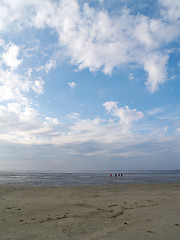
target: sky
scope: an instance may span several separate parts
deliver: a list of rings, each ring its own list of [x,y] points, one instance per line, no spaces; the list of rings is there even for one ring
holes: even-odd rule
[[[114,169],[131,170],[157,170],[180,169],[180,4],[180,0],[86,0],[0,0],[0,166],[0,170],[44,170],[65,172],[110,170]]]

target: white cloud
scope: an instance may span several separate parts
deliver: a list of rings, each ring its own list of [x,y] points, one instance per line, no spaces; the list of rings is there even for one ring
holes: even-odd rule
[[[29,0],[24,1],[20,0],[1,0],[0,5],[1,9],[0,22],[0,31],[2,32],[6,32],[10,29],[9,28],[13,31],[15,28],[17,32],[18,31],[22,29],[25,25],[26,27],[29,25],[31,17],[33,16],[36,6],[43,4],[43,2],[46,2],[46,0],[43,1]]]
[[[32,84],[32,89],[38,94],[42,94],[43,92],[44,82],[41,78],[40,76],[39,79],[34,81]]]
[[[25,76],[23,76],[10,70],[3,70],[1,67],[0,69],[0,102],[9,101],[14,101],[21,102],[21,104],[27,104],[29,101],[27,97],[26,98],[26,93],[30,92],[32,90],[38,94],[42,94],[43,93],[43,89],[44,81],[40,78],[37,80],[33,81]]]
[[[29,106],[25,106],[25,107],[21,113],[20,111],[18,115],[20,122],[22,122],[31,123],[35,121],[38,115],[37,111],[31,107]]]
[[[4,105],[0,105],[1,127],[1,133],[6,133],[8,137],[9,134],[11,134],[15,136],[12,138],[16,139],[16,133],[20,133],[23,134],[23,130],[29,128],[30,128],[31,124],[36,120],[37,116],[38,115],[36,110],[29,106],[23,106],[19,103],[8,103],[5,107]],[[3,131],[3,127],[5,126],[5,128]],[[25,126],[26,123],[26,128]]]
[[[68,115],[68,118],[74,120],[80,120],[80,114],[75,112],[73,113]]]
[[[45,66],[45,70],[48,74],[51,69],[56,67],[56,61],[51,59]]]
[[[2,54],[2,59],[6,65],[10,67],[11,69],[15,69],[21,64],[23,60],[22,59],[18,59],[19,51],[19,47],[16,45],[12,43],[11,43],[6,47],[6,51]]]
[[[51,69],[55,69],[56,65],[56,60],[55,59],[51,59],[43,66],[41,66],[37,68],[36,69],[37,72],[44,70],[45,70],[46,73],[49,73]]]
[[[110,101],[107,102],[103,104],[103,105],[108,112],[112,112],[110,111],[116,112],[117,110],[117,106],[118,102]]]
[[[134,63],[141,67],[142,65],[148,74],[146,85],[149,91],[153,93],[167,80],[167,66],[168,56],[165,52],[166,45],[172,41],[177,40],[180,34],[179,12],[179,1],[159,0],[162,7],[162,16],[168,15],[168,20],[162,17],[154,19],[141,14],[135,15],[131,14],[128,9],[122,9],[118,16],[110,16],[106,10],[98,10],[85,4],[81,7],[76,0],[63,0],[56,2],[47,0],[43,1],[30,1],[10,0],[4,1],[1,2],[2,12],[0,19],[0,28],[5,29],[14,24],[20,28],[28,26],[33,26],[39,28],[44,28],[47,26],[55,30],[59,36],[59,44],[63,49],[66,56],[70,59],[71,63],[77,65],[79,70],[87,68],[91,71],[96,71],[100,70],[107,74],[112,74],[113,69],[130,63]],[[52,68],[56,64],[50,60],[44,68],[47,73]],[[14,68],[20,63],[17,57],[15,62],[6,59],[7,64],[13,65]]]
[[[69,82],[68,84],[70,88],[73,88],[71,89],[75,88],[76,84],[75,82]]]
[[[148,74],[148,78],[145,84],[147,85],[147,87],[151,93],[153,93],[159,89],[159,86],[167,81],[167,66],[168,56],[155,53],[154,54],[150,54],[144,61],[144,68],[145,70]]]
[[[155,115],[161,113],[165,112],[164,111],[164,109],[162,108],[155,108],[150,110],[146,113],[149,115]]]
[[[111,109],[107,107],[110,111],[110,121],[103,119],[99,118],[89,119],[80,119],[80,115],[76,113],[71,114],[71,118],[75,119],[76,121],[70,124],[62,123],[56,118],[49,117],[40,115],[37,110],[33,108],[30,104],[24,106],[20,103],[8,103],[6,106],[0,105],[0,140],[25,144],[48,144],[61,145],[68,144],[81,143],[82,144],[86,142],[93,141],[100,143],[112,143],[133,140],[133,135],[131,132],[131,128],[134,122],[140,120],[143,116],[143,114],[135,109],[132,110],[127,107],[121,108],[116,107],[116,111],[113,107]],[[120,120],[117,122],[111,121],[111,117],[112,115],[118,118]],[[104,104],[108,107],[108,102]]]
[[[143,116],[142,112],[126,107],[118,108],[117,103],[107,102],[104,105],[109,114],[110,120],[98,118],[90,119],[80,119],[79,115],[75,113],[73,115],[78,117],[77,121],[68,124],[60,122],[57,118],[42,116],[31,106],[23,106],[19,103],[10,103],[6,106],[0,105],[0,138],[1,146],[13,149],[14,154],[12,158],[22,159],[22,167],[26,161],[24,155],[29,156],[33,155],[33,158],[29,157],[33,165],[33,169],[37,167],[34,156],[43,156],[43,160],[47,157],[47,169],[50,164],[52,168],[60,170],[57,165],[63,163],[63,167],[70,165],[72,171],[72,155],[76,165],[80,160],[81,164],[77,168],[85,164],[90,164],[88,168],[92,165],[92,159],[96,159],[96,169],[100,163],[99,169],[104,164],[108,163],[108,168],[118,161],[123,161],[122,166],[126,168],[125,162],[128,161],[131,166],[136,163],[137,159],[143,160],[143,163],[152,164],[151,159],[157,159],[162,161],[172,155],[176,158],[179,147],[179,142],[173,138],[166,135],[168,125],[158,131],[152,128],[148,134],[144,135],[142,131],[144,127],[142,123],[137,126],[132,123],[139,121]],[[112,116],[120,120],[118,121],[111,121]],[[57,164],[53,165],[53,160],[57,160]],[[180,131],[177,127],[177,133]],[[174,145],[174,141],[176,141],[176,146]],[[42,163],[38,166],[44,166]],[[139,161],[138,167],[141,166]],[[110,158],[111,162],[107,162]],[[2,157],[0,155],[0,162]],[[6,156],[8,156],[9,150]],[[89,162],[89,156],[91,160]]]
[[[89,68],[92,71],[102,70],[105,74],[111,74],[114,68],[133,62],[139,65],[143,65],[148,74],[146,85],[149,91],[153,93],[158,90],[159,86],[167,80],[167,67],[168,55],[161,52],[160,48],[177,37],[180,33],[179,28],[175,25],[171,25],[159,19],[151,19],[142,15],[131,15],[129,11],[127,10],[122,11],[118,17],[110,17],[106,11],[91,9],[86,3],[81,11],[76,1],[66,1],[62,0],[59,9],[59,21],[54,21],[54,18],[48,18],[48,24],[52,27],[56,29],[60,37],[60,45],[66,49],[66,55],[71,58],[71,63],[78,65],[78,69],[81,70],[85,68]],[[167,37],[167,32],[169,33]]]
[[[49,117],[45,117],[45,119],[44,124],[47,125],[52,125],[50,126],[54,125],[58,125],[59,124],[59,120],[56,118]]]
[[[24,144],[37,144],[50,143],[52,140],[52,136],[59,135],[57,131],[60,124],[57,118],[48,117],[44,117],[39,114],[37,110],[30,105],[23,106],[21,103],[9,103],[5,106],[0,104],[0,141],[4,141],[13,142]]]
[[[138,111],[135,109],[131,109],[127,106],[119,108],[118,109],[117,102],[114,102],[110,101],[112,102],[107,102],[103,104],[103,105],[108,112],[112,114],[111,115],[118,117],[120,119],[120,123],[123,127],[123,131],[125,132],[129,132],[132,123],[140,120],[144,116],[142,112]]]
[[[98,117],[91,119],[82,119],[78,113],[69,114],[68,118],[76,121],[61,122],[56,118],[40,115],[38,111],[33,105],[27,94],[32,91],[36,94],[43,94],[44,80],[33,72],[40,65],[44,65],[38,70],[43,70],[47,73],[59,63],[59,58],[64,59],[63,55],[80,70],[87,68],[91,71],[101,71],[105,74],[112,74],[114,68],[120,68],[130,64],[143,68],[147,74],[146,85],[149,91],[153,93],[168,80],[167,75],[167,67],[170,51],[166,51],[173,41],[177,41],[180,34],[180,13],[179,1],[159,0],[163,7],[161,11],[161,17],[154,19],[140,14],[134,15],[129,9],[121,9],[117,15],[110,14],[103,8],[96,9],[87,4],[81,5],[75,0],[52,1],[48,0],[0,0],[0,7],[1,11],[0,18],[0,33],[14,33],[30,27],[33,31],[34,27],[42,29],[50,30],[53,38],[58,38],[59,45],[55,47],[60,49],[61,54],[53,54],[49,57],[43,51],[45,61],[41,62],[34,68],[26,63],[24,75],[21,71],[17,72],[24,63],[26,57],[30,57],[29,51],[34,52],[30,45],[24,45],[23,50],[18,46],[12,43],[7,46],[4,40],[0,38],[0,45],[4,52],[0,56],[0,138],[1,146],[7,146],[9,153],[9,145],[4,144],[11,141],[15,154],[17,145],[28,155],[23,145],[33,146],[38,145],[38,153],[40,150],[39,145],[47,150],[49,145],[53,148],[48,153],[51,159],[54,157],[65,158],[77,156],[76,161],[80,157],[96,157],[101,159],[101,163],[105,164],[104,158],[109,159],[120,159],[128,157],[142,157],[155,156],[164,151],[166,155],[167,148],[171,148],[170,153],[179,151],[179,142],[175,138],[165,135],[168,129],[173,130],[170,124],[157,130],[153,123],[148,123],[144,125],[144,121],[139,122],[144,116],[142,112],[128,107],[118,107],[118,102],[110,101],[103,104],[108,114],[105,119]],[[160,109],[153,109],[146,114],[154,115],[160,113]],[[68,83],[69,87],[74,88],[77,84],[73,81]],[[175,120],[161,117],[160,124],[164,119],[169,123]],[[176,133],[180,133],[180,130],[176,124]],[[38,46],[36,51],[40,53],[42,49]],[[132,79],[134,75],[130,74],[128,78]],[[146,137],[142,134],[146,130]],[[103,5],[103,0],[98,1]],[[57,154],[53,153],[54,148]],[[27,152],[33,155],[35,153]]]
[[[13,100],[22,102],[22,103],[27,101],[27,99],[24,95],[23,93],[27,92],[30,90],[30,86],[31,84],[29,80],[23,79],[24,78],[20,75],[12,71],[8,70],[4,70],[0,68],[0,102],[5,101],[11,101]]]
[[[30,67],[28,70],[24,75],[16,72],[17,68],[21,63],[23,59],[18,59],[19,51],[19,47],[12,43],[8,45],[4,47],[5,49],[1,56],[0,61],[4,62],[9,68],[4,67],[4,65],[0,65],[0,102],[7,102],[12,101],[20,103],[23,105],[27,105],[28,103],[32,101],[27,98],[26,94],[32,90],[38,94],[42,94],[43,90],[44,82],[41,77],[37,77],[35,81],[31,78],[32,72],[33,71]]]
[[[168,19],[173,21],[178,20],[180,20],[180,1],[178,0],[172,0],[174,1],[168,0],[159,0],[160,4],[161,4],[166,8],[161,10],[162,15],[167,19],[168,17]]]

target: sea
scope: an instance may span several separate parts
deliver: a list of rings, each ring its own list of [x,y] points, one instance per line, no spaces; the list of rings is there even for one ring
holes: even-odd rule
[[[166,170],[140,171],[115,171],[113,170],[111,171],[86,172],[80,173],[61,173],[55,172],[33,171],[0,171],[0,184],[7,185],[14,185],[37,186],[69,186],[102,185],[123,184],[142,183],[140,184],[149,183],[171,183],[180,182],[180,170],[172,170],[164,171]]]

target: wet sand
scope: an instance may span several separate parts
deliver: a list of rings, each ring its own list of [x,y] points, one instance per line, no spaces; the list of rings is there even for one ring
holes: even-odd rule
[[[121,239],[126,240],[157,239],[170,240],[179,239],[180,233],[180,183],[170,183],[166,184],[127,184],[108,186],[49,187],[37,187],[15,186],[0,185],[0,239],[5,240],[31,240],[29,239],[38,240],[57,240],[71,239],[74,240],[91,240],[95,239],[104,240],[114,240]]]

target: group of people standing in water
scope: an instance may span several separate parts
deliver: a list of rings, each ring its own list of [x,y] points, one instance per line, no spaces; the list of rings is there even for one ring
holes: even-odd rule
[[[119,177],[123,177],[123,174],[121,173],[116,173],[113,175],[114,174],[110,174],[111,178],[112,176]]]

